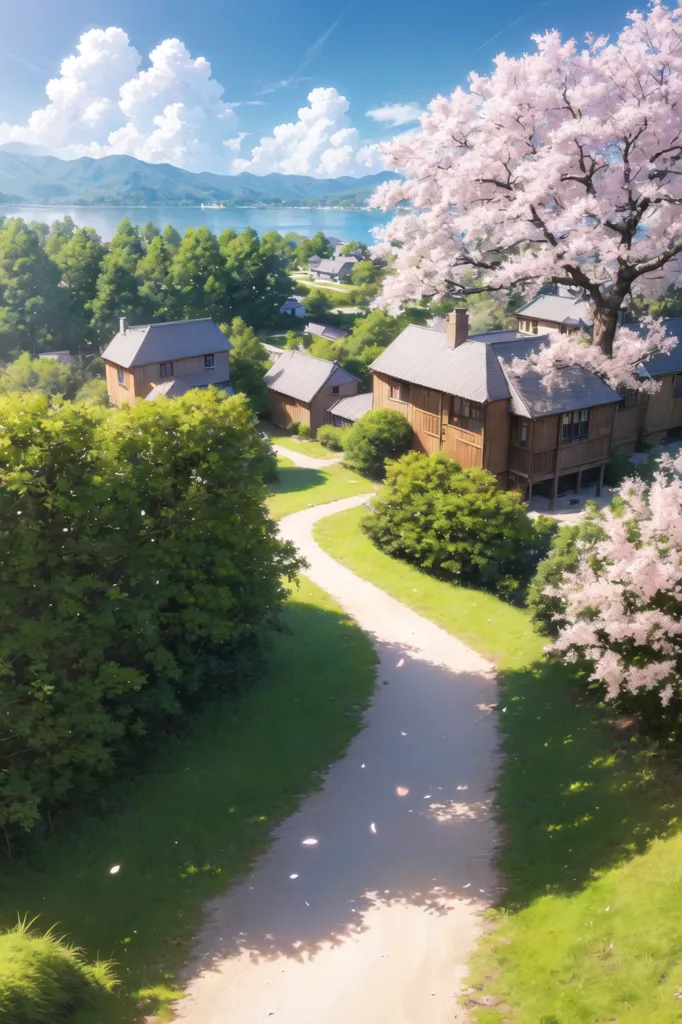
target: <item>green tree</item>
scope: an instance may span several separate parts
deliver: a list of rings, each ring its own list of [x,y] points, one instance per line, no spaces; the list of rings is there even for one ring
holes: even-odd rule
[[[233,345],[233,349],[230,354],[230,369],[231,383],[235,391],[244,393],[248,396],[256,414],[262,414],[268,409],[268,397],[263,378],[270,364],[270,357],[253,330],[242,318],[236,317],[229,325],[225,325],[221,328]]]
[[[335,304],[329,297],[327,293],[318,288],[311,288],[305,300],[306,311],[308,315],[315,316],[323,316],[333,308]]]
[[[369,260],[365,261],[363,260],[355,264],[351,273],[351,283],[356,286],[371,285],[376,284],[379,279],[379,269]]]
[[[397,458],[408,450],[412,442],[413,432],[407,420],[398,411],[387,409],[371,410],[360,418],[349,430],[344,432],[343,445],[347,463],[361,472],[376,476],[383,475],[387,460]]]
[[[409,562],[443,579],[493,590],[505,597],[520,600],[536,565],[545,555],[558,525],[548,518],[531,519],[523,507],[518,492],[499,489],[495,476],[480,468],[464,469],[441,453],[429,456],[411,452],[402,458],[388,464],[385,485],[373,503],[373,512],[363,520],[363,528],[378,547],[386,553]],[[375,410],[359,420],[353,430],[376,414]]]
[[[305,269],[308,267],[308,261],[313,255],[317,255],[323,258],[328,258],[332,256],[333,250],[331,244],[321,231],[315,234],[312,238],[301,241],[296,248],[294,258],[296,266]]]
[[[111,240],[109,248],[111,253],[127,266],[131,273],[135,270],[137,264],[144,254],[144,250],[138,229],[126,215],[120,222],[114,235]]]
[[[257,326],[269,325],[278,319],[279,309],[291,292],[292,283],[287,271],[287,262],[283,252],[281,236],[276,232],[269,232],[261,240],[255,231],[250,227],[223,245],[224,234],[221,238],[221,251],[225,259],[225,266],[229,282],[230,306],[233,312]]]
[[[180,247],[182,239],[180,235],[172,225],[167,225],[164,229],[162,236],[167,245],[176,250]]]
[[[58,252],[73,236],[76,230],[76,225],[73,219],[70,215],[66,215],[62,220],[57,220],[53,221],[50,227],[48,236],[44,243],[46,252],[49,256],[54,257]]]
[[[150,241],[145,254],[139,262],[136,269],[136,275],[140,282],[140,295],[151,311],[151,319],[158,321],[172,320],[180,312],[175,301],[175,293],[171,277],[171,268],[175,252],[162,237],[156,236]]]
[[[74,401],[87,404],[107,406],[109,404],[107,383],[104,379],[93,377],[85,382],[76,393],[74,397]]]
[[[633,305],[633,311],[636,317],[647,315],[658,317],[682,317],[682,285],[670,285],[662,295],[637,299]]]
[[[298,349],[304,342],[302,335],[294,331],[290,330],[285,334],[284,348],[292,350]]]
[[[34,390],[50,396],[60,395],[70,398],[74,395],[78,387],[78,382],[74,382],[71,367],[60,363],[55,359],[42,359],[32,357],[28,352],[24,352],[16,359],[8,364],[0,373],[0,395]]]
[[[72,307],[81,318],[89,318],[89,308],[97,293],[97,281],[107,249],[93,228],[85,227],[75,231],[71,237],[57,252],[54,259],[60,269],[63,282],[67,285]]]
[[[107,773],[147,742],[144,733],[163,729],[213,693],[225,695],[246,685],[299,562],[291,545],[281,541],[267,511],[262,469],[268,447],[255,431],[249,402],[211,388],[177,398],[110,410],[83,403],[64,403],[34,394],[0,397],[3,445],[0,449],[0,527],[4,538],[0,614],[11,627],[0,631],[0,824],[7,831],[31,828],[41,814],[95,789]]]
[[[29,222],[28,226],[30,230],[34,231],[40,242],[44,247],[50,232],[50,227],[48,223],[33,220]]]
[[[148,246],[156,238],[160,237],[161,233],[160,230],[153,221],[149,220],[142,228],[140,231],[140,237],[145,246]]]
[[[342,247],[341,252],[342,255],[355,255],[359,252],[362,260],[363,261],[370,261],[370,251],[368,246],[362,242],[349,241]]]
[[[67,290],[59,287],[61,275],[56,263],[48,256],[35,233],[20,219],[9,219],[0,232],[0,354],[6,358],[11,351],[24,349],[35,352],[51,348],[68,348],[73,340],[74,324]]]
[[[173,259],[170,274],[170,282],[177,294],[177,307],[183,318],[211,317],[218,322],[224,320],[231,310],[226,293],[226,274],[224,262],[216,238],[206,226],[195,229],[188,229]]]
[[[120,316],[126,316],[131,325],[149,322],[151,311],[147,300],[140,292],[140,281],[135,272],[136,263],[131,266],[127,253],[118,249],[112,249],[103,259],[95,297],[89,305],[93,335],[101,346],[107,344],[118,331]]]

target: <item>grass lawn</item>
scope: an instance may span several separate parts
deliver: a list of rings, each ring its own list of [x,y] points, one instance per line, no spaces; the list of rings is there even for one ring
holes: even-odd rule
[[[291,435],[270,423],[264,420],[260,425],[260,429],[267,433],[275,443],[290,450],[299,452],[315,458],[330,459],[337,457],[339,453],[330,450],[314,440],[304,440],[295,435]]]
[[[370,493],[376,485],[371,481],[338,463],[333,464],[326,468],[306,469],[297,467],[287,459],[278,459],[279,481],[270,487],[272,494],[269,503],[271,515],[276,519],[311,506],[330,502],[362,493]]]
[[[377,551],[357,529],[362,510],[352,510],[321,521],[314,530],[319,543],[337,559],[497,662],[500,673],[500,725],[505,756],[499,779],[498,812],[504,840],[499,863],[507,890],[494,915],[497,925],[483,941],[472,965],[470,1011],[475,1024],[671,1024],[682,1021],[682,917],[678,911],[682,887],[682,792],[680,766],[631,734],[626,720],[593,703],[580,700],[580,682],[565,669],[540,658],[544,641],[533,633],[525,612],[486,594],[440,582]]]
[[[117,992],[74,1019],[79,1024],[130,1024],[156,1012],[165,1020],[169,1001],[179,993],[175,980],[200,922],[203,901],[227,888],[267,846],[272,827],[295,809],[302,796],[320,784],[318,772],[337,760],[359,727],[359,717],[352,710],[369,702],[374,682],[374,654],[369,640],[325,593],[304,578],[287,603],[283,632],[276,635],[261,682],[237,701],[208,707],[193,723],[184,738],[167,741],[161,764],[112,795],[112,807],[106,815],[58,829],[56,837],[44,840],[38,852],[4,867],[0,876],[0,922],[7,927],[16,923],[17,915],[37,917],[39,927],[54,925],[94,957],[114,958],[122,984]],[[121,872],[112,876],[109,869],[118,863]]]

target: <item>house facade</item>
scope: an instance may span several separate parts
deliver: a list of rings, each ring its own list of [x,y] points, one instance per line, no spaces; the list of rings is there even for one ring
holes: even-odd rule
[[[518,488],[530,499],[534,490],[546,493],[553,507],[557,494],[593,480],[599,491],[612,446],[616,412],[621,396],[593,374],[579,367],[566,368],[561,387],[550,391],[538,373],[512,374],[511,362],[528,357],[540,341],[512,330],[469,336],[467,310],[457,310],[449,316],[445,330],[409,325],[370,367],[373,377],[373,408],[393,408],[405,415],[414,430],[414,448],[429,453],[442,451],[466,468],[483,467],[495,475],[501,486]]]
[[[339,282],[347,281],[350,277],[354,266],[357,262],[356,257],[343,257],[336,259],[318,259],[315,263],[309,260],[309,268],[312,274],[319,280],[327,280]]]
[[[545,334],[549,330],[557,330],[561,333],[591,332],[593,324],[592,304],[581,289],[557,284],[555,293],[540,292],[536,297],[516,311],[517,327],[520,333],[531,335]]]
[[[268,389],[270,417],[274,424],[285,429],[296,423],[308,425],[313,438],[319,427],[330,422],[329,408],[339,399],[357,394],[358,380],[333,361],[316,358],[298,350],[284,350],[264,375],[264,381]]]
[[[336,400],[328,410],[331,424],[337,427],[350,427],[373,408],[373,392],[357,394]]]
[[[119,331],[101,355],[105,365],[109,401],[115,405],[127,404],[135,405],[137,401],[153,399],[161,395],[175,397],[193,388],[203,388],[214,385],[230,391],[229,352],[233,346],[211,319],[202,319],[133,326],[128,325],[126,318],[121,318]]]

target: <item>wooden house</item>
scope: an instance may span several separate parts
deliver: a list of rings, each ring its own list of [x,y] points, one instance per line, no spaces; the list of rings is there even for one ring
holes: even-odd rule
[[[340,398],[355,395],[358,389],[358,380],[335,362],[316,358],[297,350],[285,350],[275,361],[264,376],[269,395],[270,416],[273,424],[286,429],[294,422],[309,425],[313,438],[320,426],[330,422],[329,407]]]
[[[442,451],[465,467],[481,466],[496,475],[501,485],[521,489],[530,500],[534,487],[547,493],[552,506],[560,490],[577,489],[589,474],[601,489],[604,469],[610,455],[616,409],[622,397],[592,373],[577,366],[562,370],[561,386],[550,390],[537,372],[512,373],[513,360],[526,358],[541,341],[510,330],[469,336],[467,310],[457,310],[449,316],[445,330],[409,325],[373,363],[373,408],[392,408],[403,413],[414,429],[414,448],[429,453]]]
[[[558,285],[552,293],[540,292],[536,297],[516,311],[518,331],[522,334],[543,335],[549,330],[557,330],[561,333],[571,333],[579,331],[591,332],[593,324],[592,306],[582,289]]]
[[[340,427],[349,427],[373,408],[373,394],[370,392],[339,399],[333,403],[329,409],[330,421],[333,426]]]
[[[311,272],[317,279],[322,280],[341,282],[348,280],[352,273],[354,266],[358,262],[356,258],[352,256],[348,257],[345,256],[337,259],[319,259],[314,263],[309,260],[309,268]]]
[[[133,405],[139,400],[151,400],[161,395],[176,397],[193,388],[205,388],[211,385],[230,391],[229,351],[234,347],[210,318],[133,326],[128,325],[126,318],[121,318],[119,331],[101,355],[105,365],[109,399],[112,404],[119,405],[126,403]]]

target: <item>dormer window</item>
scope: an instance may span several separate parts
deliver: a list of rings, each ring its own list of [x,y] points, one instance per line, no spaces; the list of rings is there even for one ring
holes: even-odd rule
[[[215,354],[208,354],[204,356],[204,369],[213,369],[215,366]]]

